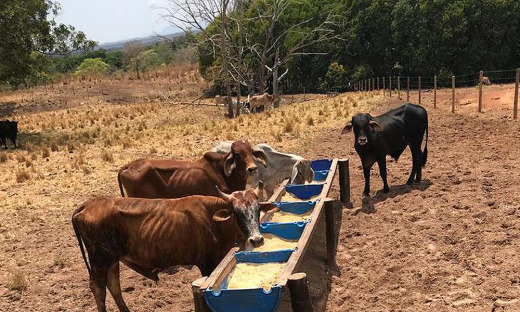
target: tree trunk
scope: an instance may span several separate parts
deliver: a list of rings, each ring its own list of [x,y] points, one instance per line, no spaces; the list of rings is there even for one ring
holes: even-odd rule
[[[233,110],[233,105],[231,97],[231,87],[228,75],[229,75],[228,68],[228,64],[226,44],[226,35],[227,21],[226,17],[228,2],[230,0],[222,0],[222,14],[221,37],[221,42],[222,64],[224,76],[224,80],[226,87],[227,96],[228,114],[229,119],[234,117]]]
[[[279,54],[279,50],[276,51],[276,52],[274,68],[273,69],[273,90],[274,108],[278,108],[279,106],[278,86],[278,64],[279,60],[278,56]]]
[[[237,103],[235,115],[237,118],[240,114],[241,104],[241,87],[240,83],[237,83]]]

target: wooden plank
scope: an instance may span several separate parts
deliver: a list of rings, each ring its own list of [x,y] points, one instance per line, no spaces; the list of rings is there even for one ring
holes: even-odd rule
[[[234,257],[235,253],[240,250],[238,247],[235,247],[231,249],[219,264],[212,273],[200,287],[200,288],[204,290],[208,288],[212,289],[216,286],[220,286],[220,285],[227,275],[232,269],[236,262],[236,260]]]
[[[311,222],[307,224],[298,242],[296,249],[290,257],[284,269],[277,282],[282,287],[286,285],[288,277],[296,270],[301,262],[307,248],[307,244],[315,229],[315,226],[321,215],[323,206],[326,198],[330,190],[331,185],[337,170],[338,159],[334,159],[330,168],[334,168],[333,173],[329,173],[322,191],[320,195],[320,201],[316,205],[311,215]]]

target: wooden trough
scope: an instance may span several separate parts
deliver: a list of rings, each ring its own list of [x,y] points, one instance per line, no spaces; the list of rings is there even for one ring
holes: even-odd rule
[[[311,165],[315,172],[315,182],[307,185],[288,185],[288,180],[283,181],[269,200],[284,212],[305,216],[309,218],[291,222],[270,222],[274,214],[263,215],[261,219],[261,232],[268,233],[287,239],[297,240],[296,247],[263,252],[257,251],[240,251],[236,248],[231,249],[209,277],[202,277],[191,284],[196,312],[251,311],[304,311],[325,310],[324,302],[318,302],[330,289],[330,277],[339,272],[336,263],[337,238],[341,222],[341,204],[350,205],[349,160],[321,159],[313,161]],[[250,288],[228,288],[233,272],[240,263],[257,265],[268,264],[280,264],[281,270],[275,281],[266,290],[261,286]],[[339,171],[340,203],[327,197],[337,171]],[[279,201],[287,193],[302,200],[291,203]],[[321,284],[328,279],[328,285],[313,288],[314,284]],[[318,298],[314,303],[311,297]],[[316,271],[313,267],[320,267]]]

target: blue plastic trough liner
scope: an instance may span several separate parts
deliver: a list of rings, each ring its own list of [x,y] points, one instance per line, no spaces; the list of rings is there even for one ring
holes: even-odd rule
[[[332,159],[317,159],[319,160],[315,160],[311,161],[311,168],[315,171],[331,170],[332,161]]]
[[[293,184],[291,185],[287,185],[286,187],[286,191],[293,194],[300,199],[307,200],[314,196],[318,195],[321,193],[324,184],[319,184],[297,185]]]
[[[203,293],[204,298],[211,311],[216,312],[228,312],[232,311],[243,312],[274,312],[278,307],[281,297],[282,288],[278,285],[274,285],[267,292],[264,288],[246,289],[227,289],[228,282],[227,277],[219,291],[205,290]],[[279,250],[281,251],[262,253],[243,253],[241,252],[234,254],[238,264],[244,262],[253,263],[287,262],[293,250]]]
[[[322,181],[326,179],[330,171],[331,170],[320,170],[318,171],[314,171],[314,176],[313,180],[316,181]]]
[[[297,240],[300,238],[303,231],[306,225],[310,221],[299,221],[301,222],[281,223],[262,223],[260,226],[260,233],[266,233],[273,234],[279,237],[289,240]]]
[[[312,201],[290,202],[273,202],[274,205],[278,207],[281,211],[296,214],[304,214],[308,212],[310,210],[314,208],[318,200],[314,200],[316,201]]]

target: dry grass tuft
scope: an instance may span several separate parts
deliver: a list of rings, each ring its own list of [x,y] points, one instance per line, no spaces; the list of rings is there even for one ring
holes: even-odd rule
[[[8,156],[6,152],[0,152],[0,163],[6,162],[8,160]]]
[[[56,152],[59,151],[59,147],[57,143],[53,141],[51,144],[51,150],[52,152]]]
[[[45,158],[50,157],[50,152],[48,148],[46,147],[42,147],[42,158]]]
[[[110,163],[114,162],[114,160],[113,156],[111,152],[107,150],[104,150],[101,155],[102,160],[106,162],[110,162]]]
[[[22,169],[16,173],[16,180],[18,183],[22,183],[28,180],[30,180],[30,174],[26,170]]]
[[[6,285],[9,290],[14,291],[18,291],[22,292],[26,290],[27,290],[28,284],[25,275],[23,271],[17,271],[12,273],[9,280]]]
[[[285,133],[289,133],[293,132],[294,128],[294,125],[293,120],[289,120],[289,119],[285,121],[284,130]]]
[[[59,268],[64,268],[65,266],[65,257],[62,253],[58,253],[54,255],[53,261],[53,265]]]
[[[309,116],[307,119],[307,125],[312,126],[314,126],[314,120],[312,116]]]

